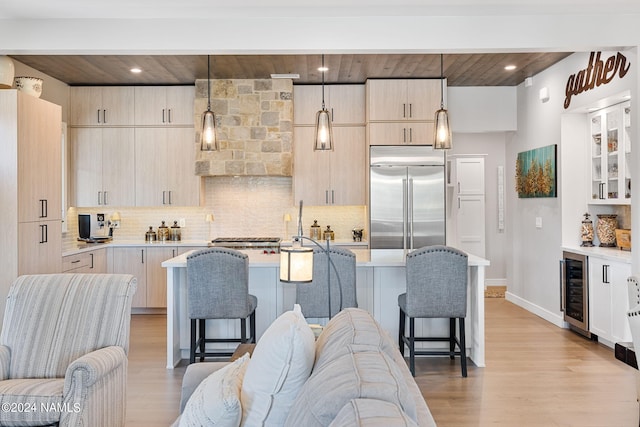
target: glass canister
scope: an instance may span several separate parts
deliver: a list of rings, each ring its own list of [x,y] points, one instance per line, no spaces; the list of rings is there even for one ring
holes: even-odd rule
[[[594,230],[592,220],[590,219],[590,215],[588,212],[584,214],[584,218],[581,224],[581,242],[582,240],[581,247],[590,247],[594,246],[593,244],[594,234]]]
[[[316,219],[313,224],[310,228],[310,238],[316,240],[320,240],[321,238],[321,229],[320,224],[319,226]]]
[[[181,239],[181,229],[176,220],[173,224],[170,228],[170,240],[175,241],[180,241]]]
[[[169,228],[166,226],[165,221],[161,221],[161,226],[158,227],[157,236],[158,241],[164,242],[168,240],[169,240]]]
[[[617,215],[613,214],[597,214],[598,219],[596,227],[596,231],[598,238],[600,242],[599,247],[616,247],[615,233],[615,229],[619,227],[617,227]]]
[[[327,225],[327,227],[325,231],[324,229],[323,236],[323,240],[334,240],[335,234],[334,236],[334,231],[330,229],[330,225]]]
[[[149,226],[149,230],[145,233],[145,241],[148,242],[155,242],[157,238],[157,235],[155,231],[153,231],[153,227],[151,226]]]

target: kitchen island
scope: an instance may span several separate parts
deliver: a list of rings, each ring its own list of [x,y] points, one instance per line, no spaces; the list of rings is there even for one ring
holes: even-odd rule
[[[405,250],[356,250],[357,296],[359,307],[369,311],[388,333],[397,341],[399,311],[396,297],[406,291],[405,272]],[[291,309],[295,301],[295,285],[279,282],[279,255],[248,250],[243,252],[249,254],[249,292],[258,298],[256,313],[256,334],[258,339],[275,319],[282,313]],[[186,257],[192,252],[187,252],[161,263],[167,273],[167,369],[172,369],[183,359],[189,359],[189,320],[187,316]],[[470,359],[479,367],[485,367],[484,318],[484,268],[489,265],[489,261],[470,254],[468,259],[469,273],[467,324],[467,348]],[[208,321],[208,335],[220,337],[239,336],[240,322],[223,320]],[[447,335],[449,319],[416,319],[416,333],[421,335],[423,328]],[[419,343],[426,346],[434,343]],[[307,319],[313,322],[317,319]]]

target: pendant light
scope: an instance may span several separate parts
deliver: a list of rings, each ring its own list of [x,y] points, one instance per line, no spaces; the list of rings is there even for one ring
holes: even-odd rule
[[[216,128],[216,117],[213,111],[211,111],[210,76],[210,56],[207,54],[207,88],[208,98],[207,111],[204,112],[202,118],[201,147],[201,151],[219,151]]]
[[[333,137],[331,123],[331,119],[329,113],[325,108],[324,89],[324,74],[326,71],[324,64],[324,55],[322,55],[322,68],[320,70],[322,74],[322,108],[318,111],[316,115],[315,136],[314,151],[333,151]]]
[[[434,140],[434,149],[452,149],[452,140],[451,131],[449,123],[448,113],[444,106],[443,96],[444,90],[443,61],[443,54],[440,55],[441,69],[441,104],[440,109],[436,112],[435,117]]]

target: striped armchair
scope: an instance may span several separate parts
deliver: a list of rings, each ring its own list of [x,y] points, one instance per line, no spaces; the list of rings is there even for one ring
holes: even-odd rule
[[[136,279],[130,275],[102,274],[49,274],[20,276],[12,285],[8,295],[0,339],[0,426],[95,426],[110,427],[123,426],[125,421],[126,386],[131,307],[131,301],[136,288]]]

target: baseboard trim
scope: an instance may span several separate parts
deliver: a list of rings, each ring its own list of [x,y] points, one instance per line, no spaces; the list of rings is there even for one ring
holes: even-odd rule
[[[505,299],[525,309],[557,326],[561,328],[568,328],[568,323],[564,321],[563,316],[556,314],[511,293],[507,291],[505,294]]]
[[[495,278],[493,279],[485,279],[485,288],[488,286],[507,286],[507,279],[505,278],[499,279],[501,278]]]

